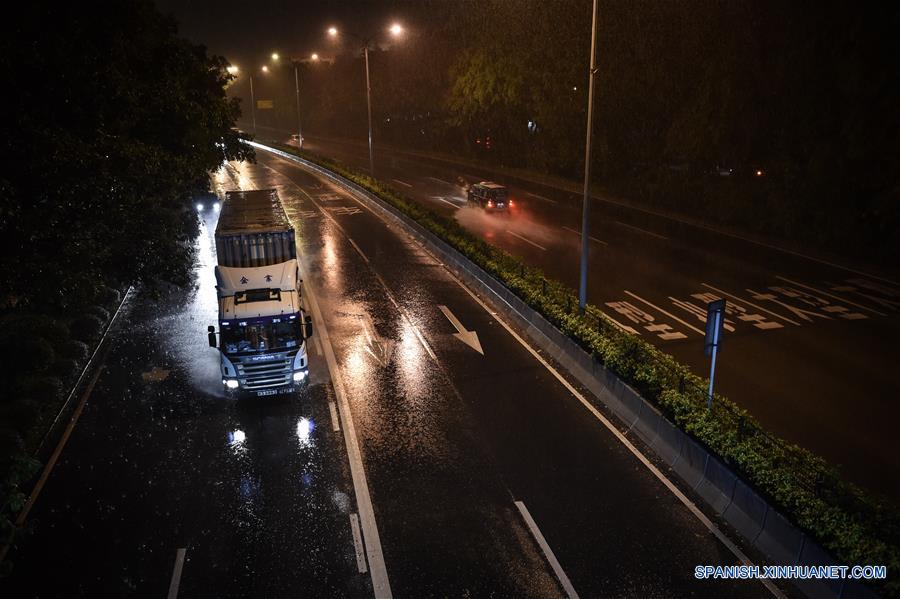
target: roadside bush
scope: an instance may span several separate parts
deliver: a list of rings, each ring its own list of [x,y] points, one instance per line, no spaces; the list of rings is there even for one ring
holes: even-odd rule
[[[557,281],[547,279],[540,270],[528,267],[515,258],[469,233],[453,219],[438,215],[382,184],[339,163],[281,145],[280,150],[298,155],[361,186],[402,212],[454,248],[499,281],[612,372],[658,406],[665,416],[726,462],[797,525],[830,551],[838,560],[848,564],[884,564],[891,573],[900,570],[900,522],[896,506],[880,504],[853,485],[846,483],[828,463],[808,451],[765,432],[748,412],[721,396],[715,395],[713,411],[706,408],[707,381],[693,374],[690,369],[645,341],[622,331],[595,306],[588,306],[585,315],[578,313],[575,293]],[[881,586],[889,594],[900,593],[900,581],[896,577]]]
[[[71,339],[68,339],[61,343],[57,350],[58,355],[62,357],[74,360],[80,363],[87,359],[90,350],[87,344],[83,342]]]
[[[0,404],[0,420],[19,431],[25,431],[31,428],[37,421],[40,413],[39,406],[36,402],[26,399],[18,399]]]
[[[103,286],[98,293],[96,299],[101,305],[111,309],[117,307],[121,300],[121,294],[117,289],[107,286]]]
[[[70,328],[75,339],[87,342],[93,341],[99,338],[101,332],[106,322],[97,316],[92,314],[85,314],[72,321]]]
[[[34,337],[39,336],[49,340],[55,340],[66,339],[69,335],[69,331],[65,324],[48,316],[15,311],[0,317],[0,337],[3,341]]]
[[[101,306],[97,305],[93,305],[88,307],[84,309],[84,314],[98,317],[104,324],[108,322],[110,318],[110,313],[106,309]]]
[[[47,370],[52,364],[55,359],[55,353],[51,343],[40,337],[29,336],[13,337],[6,334],[0,342],[0,354],[3,360],[10,368],[10,372],[17,374],[19,373],[40,372]]]
[[[53,401],[62,396],[63,384],[59,378],[51,376],[25,376],[16,381],[13,392],[21,397],[28,397],[41,404]]]
[[[52,374],[61,378],[62,379],[66,379],[72,376],[78,368],[79,363],[75,360],[70,358],[57,358],[54,363],[51,370]]]

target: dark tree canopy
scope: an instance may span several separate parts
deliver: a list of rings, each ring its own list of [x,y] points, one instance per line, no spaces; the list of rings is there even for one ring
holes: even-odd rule
[[[240,113],[237,100],[225,98],[224,87],[229,78],[222,58],[208,56],[205,49],[177,37],[175,23],[156,12],[149,1],[131,0],[71,4],[41,1],[21,4],[5,17],[7,26],[0,44],[0,67],[7,89],[8,117],[0,124],[4,166],[0,181],[0,235],[3,245],[2,283],[4,303],[26,304],[38,297],[41,304],[65,307],[87,302],[104,279],[131,282],[160,278],[184,282],[191,258],[190,241],[197,226],[188,195],[226,158],[243,158],[249,152],[231,128]]]

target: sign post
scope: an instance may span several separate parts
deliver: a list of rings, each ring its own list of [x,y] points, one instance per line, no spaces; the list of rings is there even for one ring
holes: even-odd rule
[[[726,302],[724,298],[708,303],[707,310],[707,316],[705,342],[705,349],[706,355],[711,355],[711,363],[710,380],[708,396],[708,409],[712,409],[715,368],[718,349],[721,344],[722,333],[724,329],[725,311]]]

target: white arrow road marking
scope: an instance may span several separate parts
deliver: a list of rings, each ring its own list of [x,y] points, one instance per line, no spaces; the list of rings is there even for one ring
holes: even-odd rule
[[[458,332],[453,334],[455,337],[484,356],[484,352],[479,341],[476,331],[467,331],[460,322],[447,307],[443,305],[439,305],[438,307],[457,330]]]

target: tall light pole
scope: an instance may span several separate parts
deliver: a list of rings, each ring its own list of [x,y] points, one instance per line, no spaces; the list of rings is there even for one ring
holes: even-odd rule
[[[354,34],[350,33],[351,36],[363,42],[364,61],[365,63],[366,85],[367,111],[368,119],[368,137],[370,172],[370,177],[375,177],[372,118],[371,97],[371,86],[370,82],[369,53],[370,45],[372,41],[372,37],[363,38]],[[397,37],[403,33],[403,28],[399,24],[395,23],[390,26],[389,31],[393,36]],[[338,30],[334,27],[329,27],[328,34],[333,37],[338,36]]]
[[[590,177],[593,107],[593,99],[596,71],[596,45],[598,10],[598,0],[593,0],[593,9],[590,66],[586,137],[583,194],[582,232],[582,242],[580,272],[579,299],[579,310],[583,314],[586,308],[587,296],[587,282],[589,255],[590,225]]]
[[[302,135],[301,124],[300,97],[299,74],[298,68],[301,60],[297,59],[297,60],[292,59],[292,63],[294,68],[296,100],[297,121],[298,139],[298,149],[302,148],[303,139]],[[314,62],[319,60],[318,54],[314,53],[306,60]]]
[[[251,108],[253,131],[255,137],[257,134],[256,116],[255,115],[256,106],[254,94],[252,71],[249,75],[249,79],[251,100]]]

